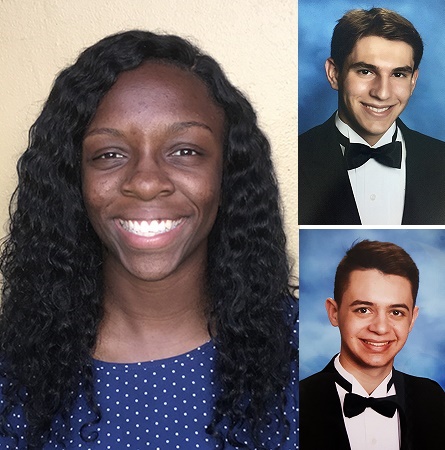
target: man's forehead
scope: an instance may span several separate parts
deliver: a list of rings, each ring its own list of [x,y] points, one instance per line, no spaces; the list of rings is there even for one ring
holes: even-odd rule
[[[369,64],[373,64],[377,62],[385,63],[385,65],[393,66],[393,68],[407,66],[414,67],[414,48],[409,44],[400,40],[391,40],[378,36],[364,36],[357,41],[346,60],[349,66],[358,62],[363,62]]]
[[[362,305],[389,308],[404,305],[411,311],[414,306],[414,301],[412,295],[412,287],[409,279],[398,275],[386,274],[376,269],[367,269],[363,270],[353,270],[349,275],[347,286],[343,295],[341,304],[345,304],[346,307]]]

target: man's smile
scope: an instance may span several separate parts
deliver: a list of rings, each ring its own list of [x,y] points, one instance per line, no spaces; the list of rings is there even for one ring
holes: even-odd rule
[[[361,341],[368,345],[375,347],[384,347],[390,344],[393,341],[371,341],[363,339],[361,339]]]
[[[370,105],[363,103],[361,104],[367,108],[376,113],[382,113],[388,111],[391,107],[392,109],[392,105],[388,106],[383,106],[379,107]]]

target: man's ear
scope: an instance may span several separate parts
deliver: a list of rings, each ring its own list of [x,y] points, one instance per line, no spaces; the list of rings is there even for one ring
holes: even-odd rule
[[[409,328],[409,331],[410,333],[418,316],[419,309],[418,306],[415,306],[413,310],[413,314]]]
[[[325,69],[327,78],[331,86],[334,90],[338,90],[339,88],[339,81],[338,83],[339,76],[339,72],[337,67],[333,59],[332,58],[328,58],[325,63]]]
[[[328,298],[325,303],[325,307],[328,315],[328,317],[332,325],[336,327],[338,326],[338,305],[336,301],[332,298]]]
[[[411,95],[412,95],[415,88],[419,73],[419,69],[416,69],[413,73],[411,81]]]

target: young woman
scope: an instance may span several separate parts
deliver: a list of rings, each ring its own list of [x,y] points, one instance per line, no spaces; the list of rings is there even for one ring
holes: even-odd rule
[[[0,420],[1,448],[154,448],[165,449],[296,448],[297,437],[296,386],[296,306],[289,287],[289,270],[277,188],[267,140],[257,126],[255,114],[245,97],[230,84],[216,62],[186,41],[176,36],[131,30],[105,38],[83,52],[76,63],[59,74],[41,114],[31,129],[29,146],[18,163],[19,183],[13,200],[10,233],[4,244],[1,265],[4,281],[0,322],[2,391]]]

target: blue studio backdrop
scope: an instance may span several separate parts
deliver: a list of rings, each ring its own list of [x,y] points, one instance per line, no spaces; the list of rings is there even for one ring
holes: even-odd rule
[[[326,0],[299,0],[299,94],[298,101],[299,113],[298,120],[299,134],[327,120],[337,108],[337,92],[330,87],[326,78],[324,68],[325,61],[330,55],[330,43],[333,29],[337,22],[346,11],[358,8],[369,9],[373,7],[383,7],[394,10],[411,21],[421,35],[424,42],[424,53],[420,66],[419,78],[413,95],[401,118],[407,126],[415,130],[445,141],[445,60],[443,56],[445,51],[445,1],[439,0],[387,0],[381,3],[370,1],[337,0],[334,2]]]
[[[330,324],[324,305],[326,298],[333,297],[333,289],[336,267],[345,253],[356,240],[366,239],[392,242],[404,248],[411,256],[419,268],[420,282],[417,304],[419,308],[419,315],[404,347],[395,359],[395,366],[398,370],[414,375],[435,379],[445,390],[445,230],[433,229],[354,229],[300,229],[300,238],[300,380],[321,370],[340,349],[340,337],[338,329]]]

